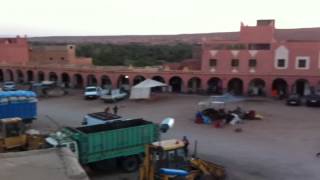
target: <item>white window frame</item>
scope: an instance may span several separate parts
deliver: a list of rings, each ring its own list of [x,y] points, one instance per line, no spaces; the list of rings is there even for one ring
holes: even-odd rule
[[[295,65],[296,70],[297,69],[304,70],[308,70],[310,67],[310,57],[308,56],[297,56],[296,58]],[[299,67],[299,60],[305,60],[306,62],[306,67]]]
[[[278,69],[287,69],[288,67],[288,59],[284,58],[279,58],[277,60],[276,58],[275,64],[275,68]],[[278,61],[281,59],[282,59],[286,62],[285,63],[284,67],[279,67],[278,65]]]
[[[287,69],[289,65],[289,52],[288,48],[283,45],[281,45],[275,50],[274,67],[275,69],[279,69],[279,70],[283,69]],[[285,61],[285,66],[283,67],[279,67],[278,64],[278,60],[280,59],[284,59]]]

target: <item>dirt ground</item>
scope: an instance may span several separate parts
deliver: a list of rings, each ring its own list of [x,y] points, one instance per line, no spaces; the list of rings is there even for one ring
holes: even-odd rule
[[[239,126],[244,130],[239,133],[234,132],[235,126],[230,125],[223,128],[217,129],[210,125],[200,125],[193,122],[195,114],[198,109],[197,102],[209,98],[205,96],[190,95],[163,94],[153,100],[145,101],[130,101],[128,100],[116,103],[119,107],[119,114],[125,117],[142,117],[150,121],[159,122],[166,117],[172,117],[176,120],[174,128],[167,133],[163,135],[163,138],[180,138],[185,135],[189,138],[191,142],[198,141],[198,156],[225,166],[230,180],[287,180],[298,179],[311,180],[320,179],[320,170],[319,172],[320,159],[315,156],[316,152],[320,152],[320,120],[319,116],[320,108],[298,107],[291,107],[284,105],[283,101],[268,99],[254,99],[247,101],[226,105],[226,108],[233,108],[239,106],[247,110],[254,109],[260,114],[264,116],[263,120],[251,121],[247,121]],[[113,107],[113,104],[106,104],[99,100],[85,101],[79,92],[72,92],[69,96],[54,98],[40,99],[39,104],[39,119],[34,123],[33,127],[43,130],[44,132],[56,129],[60,126],[78,126],[86,113],[101,111],[107,106]],[[125,174],[117,171],[112,173],[95,173],[91,175],[92,179],[137,179],[137,174]],[[193,142],[190,146],[192,152]]]

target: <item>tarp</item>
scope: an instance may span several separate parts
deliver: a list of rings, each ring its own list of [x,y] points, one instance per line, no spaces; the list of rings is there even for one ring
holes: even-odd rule
[[[147,79],[143,81],[131,88],[130,99],[146,99],[150,98],[150,94],[152,86],[153,87],[159,87],[168,86],[165,84],[151,79]]]
[[[203,108],[216,107],[223,108],[225,104],[229,103],[233,103],[242,101],[246,100],[245,98],[241,97],[234,96],[228,93],[225,93],[225,94],[217,96],[209,96],[211,97],[207,100],[199,102],[198,105]]]

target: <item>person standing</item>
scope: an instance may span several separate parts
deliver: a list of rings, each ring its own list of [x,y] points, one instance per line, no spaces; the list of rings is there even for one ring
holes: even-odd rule
[[[116,116],[118,112],[118,106],[116,104],[113,108],[113,111]]]
[[[110,108],[107,106],[104,111],[106,115],[109,113]]]
[[[184,149],[183,147],[184,151],[185,157],[188,157],[188,151],[189,141],[186,136],[183,136],[182,142],[183,140],[184,144]]]

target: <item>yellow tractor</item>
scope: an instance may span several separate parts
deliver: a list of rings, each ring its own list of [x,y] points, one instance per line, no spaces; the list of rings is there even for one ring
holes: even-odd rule
[[[0,119],[0,152],[5,152],[13,150],[25,150],[38,149],[40,148],[45,144],[44,137],[38,133],[34,133],[34,131],[26,132],[26,128],[21,118],[7,118],[3,119]]]
[[[201,159],[197,158],[186,157],[185,150],[185,145],[182,140],[174,139],[156,142],[146,146],[145,152],[145,156],[144,161],[139,171],[139,180],[155,180],[159,179],[162,180],[177,179],[177,178],[189,180],[204,179],[221,180],[225,178],[225,169],[221,166],[211,162],[205,161]]]

